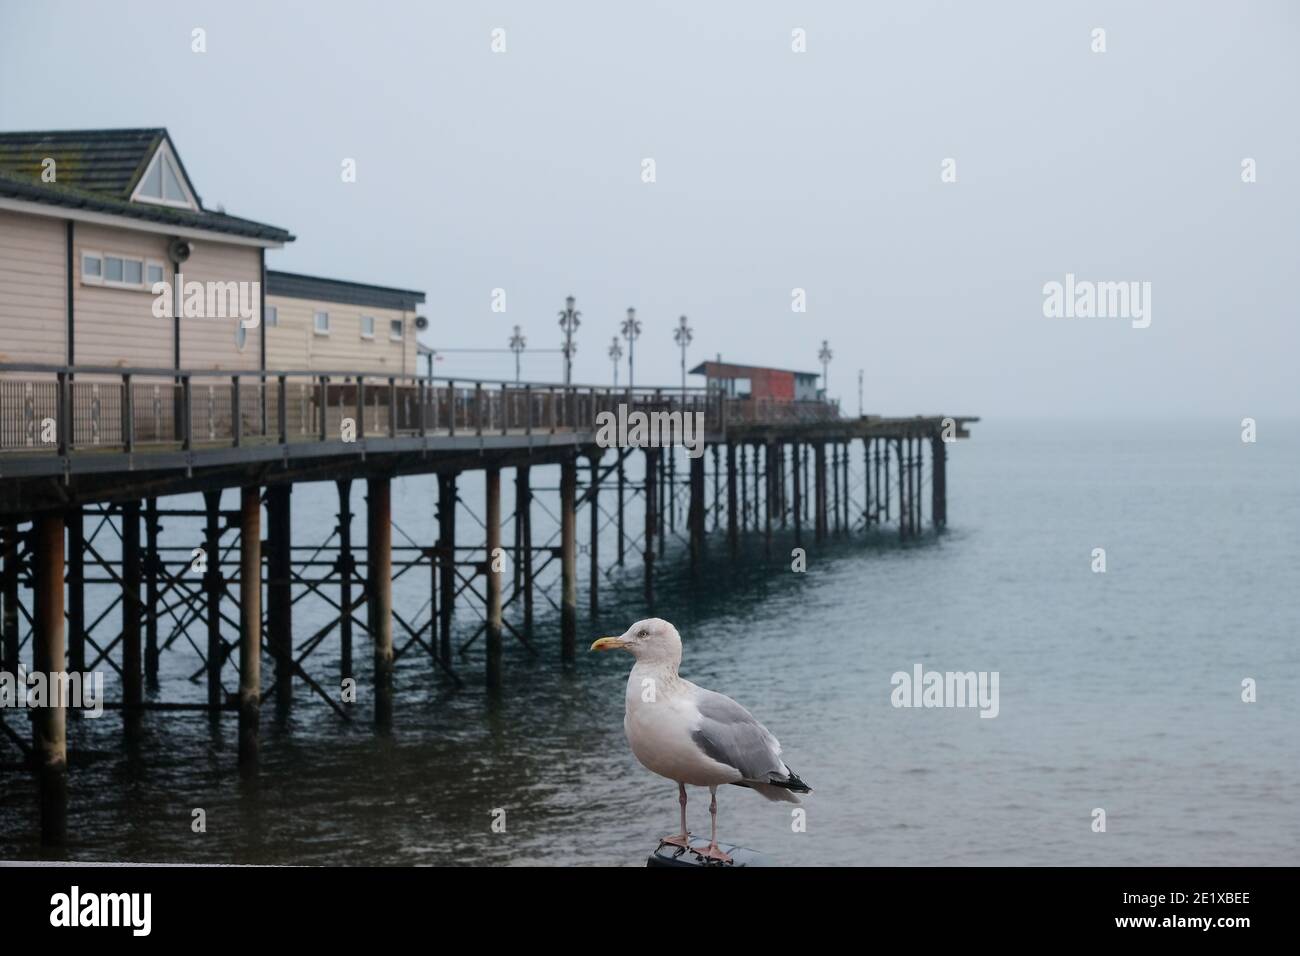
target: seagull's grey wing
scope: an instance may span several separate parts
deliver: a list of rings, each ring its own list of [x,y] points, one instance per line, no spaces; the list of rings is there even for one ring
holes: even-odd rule
[[[702,688],[697,688],[695,703],[701,718],[699,726],[691,732],[694,743],[711,759],[736,769],[743,780],[748,782],[767,783],[787,779],[788,771],[780,757],[781,749],[777,739],[742,706],[727,696]]]

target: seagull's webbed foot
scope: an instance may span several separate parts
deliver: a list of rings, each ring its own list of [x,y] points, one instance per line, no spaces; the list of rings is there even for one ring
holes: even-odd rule
[[[660,839],[659,846],[672,846],[684,849],[690,849],[691,834],[687,833],[664,837]]]
[[[705,849],[693,848],[692,851],[707,862],[713,861],[722,864],[730,864],[734,862],[732,857],[728,854],[720,849],[716,842],[711,842]]]

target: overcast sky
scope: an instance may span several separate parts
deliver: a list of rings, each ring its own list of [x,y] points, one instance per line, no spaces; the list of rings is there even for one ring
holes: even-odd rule
[[[832,343],[831,391],[857,412],[857,370],[865,370],[867,411],[1045,418],[1296,416],[1300,248],[1300,5],[1292,3],[534,3],[23,3],[0,0],[0,130],[167,126],[206,205],[291,229],[299,240],[268,256],[273,268],[426,290],[434,347],[503,347],[517,323],[535,348],[558,347],[557,311],[571,292],[583,313],[575,380],[609,382],[608,346],[628,305],[643,318],[637,381],[678,381],[672,326],[684,312],[695,330],[690,362],[709,357],[817,371],[820,340]],[[1078,279],[1151,282],[1151,321],[1044,318],[1043,283]],[[448,356],[441,374],[513,375],[509,356]],[[558,375],[557,356],[525,360],[525,377]],[[342,159],[356,159],[357,182],[341,182]],[[793,288],[806,289],[807,312],[791,312]],[[1242,183],[1242,159],[1256,160],[1257,183]],[[207,53],[191,52],[193,28],[205,29]],[[941,183],[941,162],[955,159],[957,182]],[[494,288],[506,289],[506,313],[491,311]],[[493,29],[505,29],[506,53],[491,52]],[[644,158],[655,160],[656,183],[641,182]],[[806,30],[806,53],[792,52],[794,29]],[[1105,29],[1106,53],[1092,52],[1096,27]]]

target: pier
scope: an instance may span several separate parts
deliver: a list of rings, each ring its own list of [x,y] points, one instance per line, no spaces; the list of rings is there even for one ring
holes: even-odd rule
[[[117,671],[124,734],[132,735],[143,711],[200,711],[237,720],[240,770],[256,774],[262,708],[288,713],[301,685],[327,718],[353,723],[367,718],[354,702],[356,639],[369,639],[373,656],[368,718],[381,731],[396,722],[392,689],[396,661],[417,655],[454,686],[481,680],[492,693],[502,689],[505,641],[517,642],[529,654],[575,659],[580,589],[593,616],[599,612],[601,584],[640,560],[646,614],[655,610],[656,567],[674,537],[694,564],[756,545],[773,558],[775,530],[792,531],[796,547],[886,531],[906,542],[946,527],[948,446],[967,435],[973,416],[844,417],[833,402],[732,399],[715,389],[596,386],[450,380],[341,371],[230,371],[0,364],[0,669],[13,675],[28,660],[33,673]],[[33,710],[31,733],[19,728],[15,710],[0,710],[0,735],[39,776],[42,843],[55,847],[67,843],[67,701]],[[703,454],[688,455],[682,447],[604,447],[598,439],[597,417],[621,411],[703,416]],[[393,483],[414,475],[437,475],[433,541],[393,535]],[[291,519],[295,485],[332,483],[338,506],[313,540],[294,540]],[[202,701],[165,700],[157,692],[162,654],[195,654],[191,682],[205,687]],[[331,608],[329,621],[309,634],[294,631],[295,609],[309,599]],[[427,599],[420,608],[394,606],[393,581],[418,578]],[[328,638],[339,642],[338,672],[324,674],[312,656]],[[202,523],[199,540],[168,540],[165,527],[176,518]],[[469,513],[461,489],[481,482],[483,513]],[[535,505],[558,519],[550,537],[534,527]],[[536,468],[558,466],[558,488],[539,484]],[[353,541],[353,515],[365,513],[365,540]],[[538,627],[539,610],[558,616],[558,629]],[[469,650],[480,647],[483,667],[471,674]],[[222,506],[226,489],[238,489],[237,507]],[[602,552],[601,534],[611,529],[617,543]]]

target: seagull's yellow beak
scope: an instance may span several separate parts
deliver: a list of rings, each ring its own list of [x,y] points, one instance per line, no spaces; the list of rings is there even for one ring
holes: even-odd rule
[[[602,637],[595,641],[590,648],[591,651],[601,651],[615,649],[620,649],[626,646],[621,637]]]

